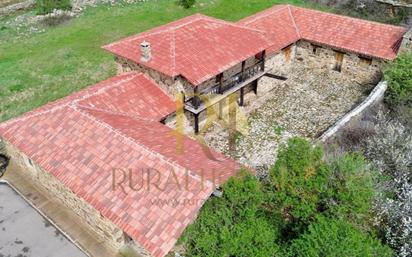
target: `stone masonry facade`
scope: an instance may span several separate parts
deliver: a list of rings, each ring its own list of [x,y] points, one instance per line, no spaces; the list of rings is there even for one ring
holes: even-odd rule
[[[175,99],[178,94],[183,92],[188,100],[195,94],[194,88],[187,80],[180,76],[175,78],[172,78],[154,70],[143,66],[125,58],[116,56],[115,60],[118,66],[118,70],[120,73],[132,71],[139,71],[151,77],[161,88],[165,92],[172,98]],[[226,98],[224,100],[210,107],[208,114],[204,111],[199,115],[200,124],[204,124],[206,121],[206,116],[211,113],[212,117],[209,115],[208,118],[210,120],[219,119],[219,113],[224,112],[228,110],[228,103]],[[210,92],[216,84],[218,80],[218,76],[211,78],[197,86],[198,90],[198,94],[212,97]],[[242,62],[236,65],[223,72],[221,76],[224,81],[229,79],[241,72],[242,66]],[[184,122],[185,132],[192,133],[194,121],[193,115],[189,112],[185,110],[185,118]],[[176,127],[176,117],[174,113],[168,117],[165,117],[165,124],[171,127]],[[257,64],[259,61],[257,57],[252,57],[245,60],[245,70]],[[252,86],[250,85],[245,88],[245,96],[252,91]],[[239,95],[239,91],[234,93]]]
[[[300,64],[296,60],[306,58],[309,54],[311,57],[316,56],[319,62],[331,69],[339,69],[342,76],[359,76],[359,70],[363,71],[361,78],[361,84],[377,83],[379,81],[381,74],[382,61],[378,59],[346,52],[335,50],[329,47],[316,44],[303,40],[299,41],[290,45],[275,53],[271,53],[266,56],[265,65],[266,72],[287,78],[292,67]],[[161,73],[121,57],[115,57],[115,60],[119,67],[119,72],[125,72],[134,70],[142,72],[151,77],[167,94],[173,98],[179,93],[184,92],[189,99],[194,93],[194,88],[187,80],[182,77],[172,78]],[[225,98],[199,114],[199,123],[202,128],[207,121],[211,122],[218,119],[221,119],[223,115],[227,114],[229,109],[229,100]],[[245,105],[248,105],[257,98],[272,90],[276,83],[272,85],[265,83],[257,86],[257,96],[253,91],[253,85],[246,86],[244,90]],[[218,75],[198,85],[198,90],[199,94],[207,96],[218,79]],[[185,111],[184,128],[186,133],[193,133],[194,117],[190,112]],[[229,79],[241,71],[242,63],[240,63],[223,72],[223,80]],[[169,117],[165,117],[164,123],[170,127],[176,128],[176,115],[172,113]],[[255,56],[246,60],[246,69],[255,65],[259,61]],[[233,93],[237,100],[240,96],[240,90]],[[215,95],[209,95],[212,99]]]

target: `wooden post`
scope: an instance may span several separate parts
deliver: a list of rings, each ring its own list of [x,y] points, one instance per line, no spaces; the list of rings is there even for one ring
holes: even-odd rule
[[[219,89],[219,94],[222,94],[223,92],[223,73],[221,73],[218,75]]]
[[[183,105],[184,105],[186,101],[186,97],[184,92],[182,91],[181,90],[182,101]]]
[[[193,103],[192,101],[192,103],[195,109],[198,109],[200,103],[199,102],[198,90],[197,85],[194,89]]]
[[[246,61],[244,61],[242,62],[241,75],[241,82],[244,81],[245,78],[244,73],[245,69]]]
[[[264,71],[265,67],[266,52],[266,50],[263,50],[262,52],[261,67],[261,71]]]
[[[244,105],[244,88],[243,86],[240,90],[240,98],[239,105],[242,106]]]
[[[195,121],[194,127],[194,131],[196,135],[199,133],[199,114],[194,114],[194,123]]]
[[[256,80],[252,82],[253,92],[254,90],[255,95],[257,95],[257,92],[258,80]]]

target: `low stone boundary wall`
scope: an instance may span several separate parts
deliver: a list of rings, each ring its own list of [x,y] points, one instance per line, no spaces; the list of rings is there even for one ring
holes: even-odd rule
[[[382,101],[384,94],[387,88],[387,81],[381,81],[373,90],[367,98],[358,106],[348,113],[331,127],[316,140],[323,143],[329,139],[333,137],[338,132],[344,128],[353,121],[357,119],[363,115],[360,115],[371,107]]]
[[[24,10],[29,8],[35,5],[35,0],[30,0],[26,1],[18,3],[1,8],[0,9],[0,15],[7,15],[19,10]]]

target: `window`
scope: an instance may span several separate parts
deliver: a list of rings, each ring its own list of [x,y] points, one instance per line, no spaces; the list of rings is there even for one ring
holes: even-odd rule
[[[318,52],[319,48],[322,48],[320,46],[313,44],[311,44],[312,48],[312,53],[314,54],[318,54],[319,50]]]
[[[359,56],[360,62],[362,65],[370,66],[372,63],[372,59],[368,57],[363,56]]]
[[[335,61],[336,61],[334,69],[336,71],[341,72],[344,56],[344,53],[343,52],[335,51]]]
[[[288,62],[289,62],[291,58],[292,46],[293,45],[290,45],[288,46],[283,49],[282,50],[284,54],[285,58],[285,61]]]

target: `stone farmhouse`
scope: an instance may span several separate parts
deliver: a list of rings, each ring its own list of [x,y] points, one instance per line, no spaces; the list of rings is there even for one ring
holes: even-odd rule
[[[114,54],[121,74],[11,120],[0,124],[0,134],[12,159],[23,168],[26,177],[78,214],[97,236],[116,249],[131,244],[141,256],[163,257],[170,251],[183,231],[195,218],[202,205],[221,183],[237,173],[241,166],[233,160],[174,130],[176,119],[176,94],[184,95],[184,112],[188,129],[197,133],[209,109],[214,108],[218,118],[229,96],[235,95],[239,106],[247,104],[247,95],[264,94],[268,89],[259,85],[259,80],[263,75],[275,79],[285,79],[297,59],[310,55],[318,55],[319,61],[344,74],[352,69],[368,69],[372,75],[379,73],[382,63],[395,59],[401,47],[411,47],[411,35],[405,28],[382,24],[286,5],[279,5],[235,23],[228,22],[199,14],[187,17],[102,47]],[[162,200],[164,204],[156,204],[153,200]],[[167,204],[173,200],[180,204]]]
[[[315,54],[332,68],[344,72],[349,69],[366,69],[371,71],[371,76],[379,72],[382,62],[394,59],[401,45],[402,37],[407,31],[403,28],[381,24],[285,5],[279,5],[240,21],[235,24],[197,14],[102,47],[114,54],[121,71],[135,70],[146,74],[155,80],[167,94],[174,98],[179,92],[185,95],[185,111],[188,122],[197,134],[199,130],[199,123],[204,122],[207,112],[210,119],[210,113],[222,114],[222,108],[227,105],[224,100],[231,94],[238,94],[238,105],[245,105],[245,94],[250,93],[258,94],[258,81],[264,75],[279,79],[287,76],[289,68],[293,65],[297,51],[301,54]],[[175,120],[173,115],[166,118],[166,123],[171,126]],[[260,93],[264,94],[270,88],[261,88]],[[215,109],[208,113],[206,109]]]

